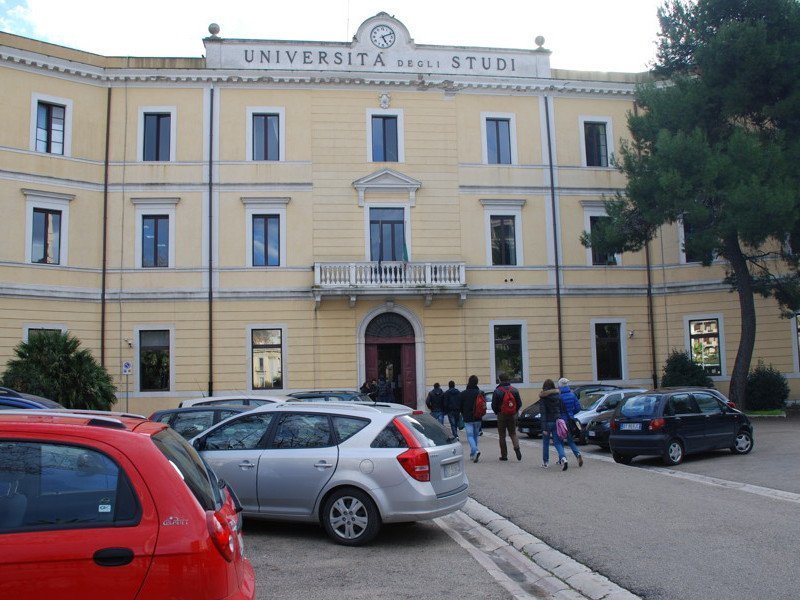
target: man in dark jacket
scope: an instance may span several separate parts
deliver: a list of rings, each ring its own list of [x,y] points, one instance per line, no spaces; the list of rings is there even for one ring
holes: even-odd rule
[[[492,409],[497,416],[497,426],[499,438],[500,454],[499,461],[508,461],[507,453],[506,432],[508,431],[518,462],[522,457],[517,434],[517,414],[521,406],[521,399],[518,390],[511,385],[507,374],[501,373],[499,377],[500,382],[493,394],[491,403]],[[514,407],[506,406],[505,398],[508,392],[513,398]]]
[[[460,397],[460,391],[455,387],[455,383],[451,380],[448,384],[448,389],[444,393],[444,409],[450,425],[453,437],[458,439],[458,422],[461,412]]]
[[[483,394],[478,387],[479,380],[475,374],[469,377],[467,388],[460,393],[460,397],[461,411],[470,448],[470,459],[477,464],[480,458],[480,454],[478,442],[482,417],[475,417],[475,407],[478,396]]]
[[[426,400],[426,405],[431,412],[432,416],[438,420],[442,424],[444,424],[444,392],[441,388],[439,383],[435,382],[433,388],[428,394]]]

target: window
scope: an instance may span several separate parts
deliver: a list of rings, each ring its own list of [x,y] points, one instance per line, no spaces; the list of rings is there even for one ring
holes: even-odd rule
[[[694,402],[689,394],[678,394],[670,397],[666,408],[665,413],[673,416],[689,414],[696,414],[699,412]]]
[[[172,116],[168,113],[145,113],[144,118],[144,132],[143,153],[142,157],[144,161],[170,161],[171,125]]]
[[[623,341],[621,337],[621,332],[624,328],[624,322],[592,322],[594,345],[593,350],[594,366],[596,373],[596,379],[600,381],[625,379],[623,369]]]
[[[517,260],[515,222],[515,217],[511,215],[492,215],[490,218],[492,261],[492,265],[517,265]]]
[[[707,393],[694,393],[693,396],[701,412],[708,415],[715,414],[722,414],[721,402],[712,395]]]
[[[487,162],[490,164],[512,164],[511,143],[511,120],[506,118],[487,118],[485,123],[486,133]]]
[[[144,215],[142,219],[142,255],[141,259],[143,268],[162,267],[169,267],[169,216],[165,215]]]
[[[690,354],[693,362],[700,365],[709,376],[721,376],[722,372],[719,320],[715,318],[688,320]]]
[[[252,114],[252,129],[253,135],[252,144],[253,160],[262,161],[280,161],[280,114]]]
[[[606,123],[596,122],[584,122],[584,141],[586,166],[608,167],[608,148],[606,127]]]
[[[280,257],[280,215],[253,215],[252,220],[252,266],[280,266],[281,262]]]
[[[180,198],[132,198],[130,202],[134,203],[136,219],[135,244],[134,248],[136,268],[170,268],[175,266],[175,240],[176,208]]]
[[[60,264],[61,232],[61,211],[36,208],[33,211],[33,223],[31,257],[31,261],[35,263],[54,264]]]
[[[282,352],[282,328],[260,329],[252,328],[251,333],[251,345],[252,375],[251,384],[253,390],[278,389],[283,389]]]
[[[408,254],[405,239],[405,208],[369,208],[369,219],[370,247],[370,261],[397,261],[408,260]]]
[[[37,109],[36,130],[36,152],[64,155],[65,127],[66,106],[39,101]]]
[[[274,416],[270,413],[263,413],[256,415],[246,416],[233,420],[211,432],[206,438],[204,450],[250,450],[260,448]]]
[[[26,198],[26,207],[27,219],[25,255],[28,262],[36,264],[67,265],[67,254],[68,248],[67,239],[69,228],[69,204],[74,199],[73,195],[27,189],[22,190]]]
[[[398,145],[398,121],[397,116],[379,115],[372,115],[372,162],[398,162],[399,158]]]
[[[525,383],[529,381],[528,372],[528,362],[527,322],[523,321],[498,320],[489,322],[490,332],[490,347],[491,381],[496,381],[501,372],[507,374],[512,383]]]
[[[327,415],[307,414],[280,414],[277,426],[270,448],[283,449],[314,448],[326,447],[334,445],[330,423]]]
[[[378,434],[369,447],[376,448],[407,448],[408,446],[404,436],[402,434],[393,423],[390,423]]]
[[[681,258],[683,263],[695,263],[710,262],[713,258],[712,253],[704,253],[702,250],[692,247],[692,240],[693,234],[696,230],[695,226],[690,223],[682,217],[679,221],[679,241],[682,254]]]
[[[17,441],[5,441],[0,443],[0,494],[3,508],[0,518],[0,532],[61,528],[75,528],[131,525],[137,522],[140,512],[136,497],[124,473],[112,459],[100,452],[83,446]]]
[[[613,253],[604,253],[593,247],[589,250],[591,250],[592,265],[600,265],[604,266],[617,264],[617,256]],[[605,220],[610,218],[606,216],[589,216],[590,233],[594,230]]]
[[[23,340],[27,342],[32,339],[37,335],[44,333],[66,333],[68,329],[65,324],[42,323],[37,323],[33,324],[25,324],[23,327]]]
[[[139,330],[138,348],[139,356],[139,391],[146,392],[156,392],[167,391],[171,390],[170,330]]]
[[[342,443],[360,431],[369,424],[369,421],[365,419],[337,416],[332,416],[333,425],[338,439],[338,443]]]

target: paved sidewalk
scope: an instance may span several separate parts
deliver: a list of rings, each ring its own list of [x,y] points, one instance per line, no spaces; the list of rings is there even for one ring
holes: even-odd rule
[[[508,560],[510,549],[514,548],[521,555],[533,563],[532,568],[515,568],[525,573],[524,579],[534,587],[525,591],[525,584],[517,594],[513,588],[506,586],[516,598],[552,598],[560,600],[578,600],[582,599],[603,600],[635,600],[639,597],[622,588],[605,577],[593,571],[564,554],[554,549],[539,539],[483,505],[470,498],[462,511],[464,516],[475,522],[477,532],[479,524],[492,532],[499,542],[492,548],[491,541],[476,539],[481,535],[476,533],[470,536],[472,543],[495,553],[503,552],[508,562],[516,562],[513,558]]]

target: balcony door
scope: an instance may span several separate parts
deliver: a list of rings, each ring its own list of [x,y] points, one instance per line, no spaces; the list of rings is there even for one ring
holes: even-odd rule
[[[370,208],[370,261],[399,261],[408,260],[408,255],[405,243],[405,212],[403,208]]]
[[[416,363],[415,338],[412,325],[402,316],[395,313],[384,313],[374,318],[367,327],[365,338],[365,370],[368,380],[384,377],[392,385],[395,401],[417,409],[416,386]]]

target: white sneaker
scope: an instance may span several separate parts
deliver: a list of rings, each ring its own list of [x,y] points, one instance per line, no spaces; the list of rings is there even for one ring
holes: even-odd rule
[[[541,466],[542,469],[548,469],[549,467],[548,463],[542,463]]]
[[[568,468],[568,464],[567,459],[563,459],[559,461],[559,464],[561,464],[561,469],[562,471],[566,471]]]

